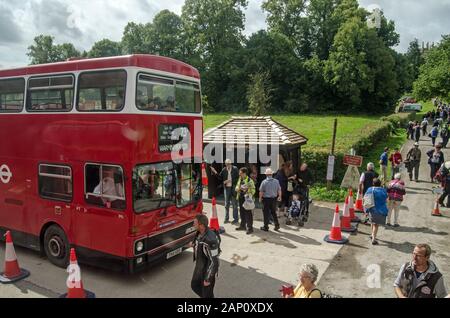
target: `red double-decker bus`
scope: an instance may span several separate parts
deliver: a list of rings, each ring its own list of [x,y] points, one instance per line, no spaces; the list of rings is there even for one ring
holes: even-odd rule
[[[180,253],[194,236],[193,220],[203,207],[201,199],[202,120],[200,76],[196,69],[186,64],[169,58],[147,55],[132,55],[110,58],[71,60],[64,62],[0,71],[0,234],[11,229],[15,243],[44,253],[54,265],[67,267],[70,247],[75,247],[80,261],[98,266],[133,272],[156,260],[170,258]],[[174,146],[179,160],[173,161]],[[200,147],[194,147],[194,140],[200,141]]]

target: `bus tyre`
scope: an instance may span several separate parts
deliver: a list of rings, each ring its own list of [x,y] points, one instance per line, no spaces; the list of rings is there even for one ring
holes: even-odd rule
[[[62,268],[66,268],[69,263],[70,249],[70,245],[68,241],[67,237],[63,230],[57,225],[51,225],[46,231],[44,235],[44,247],[45,253],[48,258],[50,262],[57,266]]]

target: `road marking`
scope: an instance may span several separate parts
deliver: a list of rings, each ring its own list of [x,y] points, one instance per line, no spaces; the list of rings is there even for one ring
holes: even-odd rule
[[[5,184],[9,183],[12,177],[12,174],[8,166],[4,164],[0,168],[0,180]]]

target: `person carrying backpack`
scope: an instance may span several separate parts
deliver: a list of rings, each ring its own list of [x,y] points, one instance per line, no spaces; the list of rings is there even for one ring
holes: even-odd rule
[[[368,190],[369,188],[373,186],[373,180],[379,177],[379,175],[374,171],[375,167],[373,163],[368,163],[367,167],[367,171],[362,174],[360,180],[359,190],[362,195],[364,196]],[[367,225],[369,220],[368,217],[368,213],[365,213],[365,219],[363,223]]]
[[[432,140],[432,144],[434,148],[435,146],[436,138],[438,137],[439,131],[438,126],[433,126],[433,127],[429,135],[429,136]]]

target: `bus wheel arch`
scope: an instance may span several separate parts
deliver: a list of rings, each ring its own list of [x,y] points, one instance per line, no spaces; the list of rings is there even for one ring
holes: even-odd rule
[[[40,235],[41,253],[47,257],[51,263],[57,266],[62,268],[66,268],[69,263],[70,251],[70,243],[68,239],[67,235],[63,228],[58,224],[54,222],[49,222],[43,226]]]

